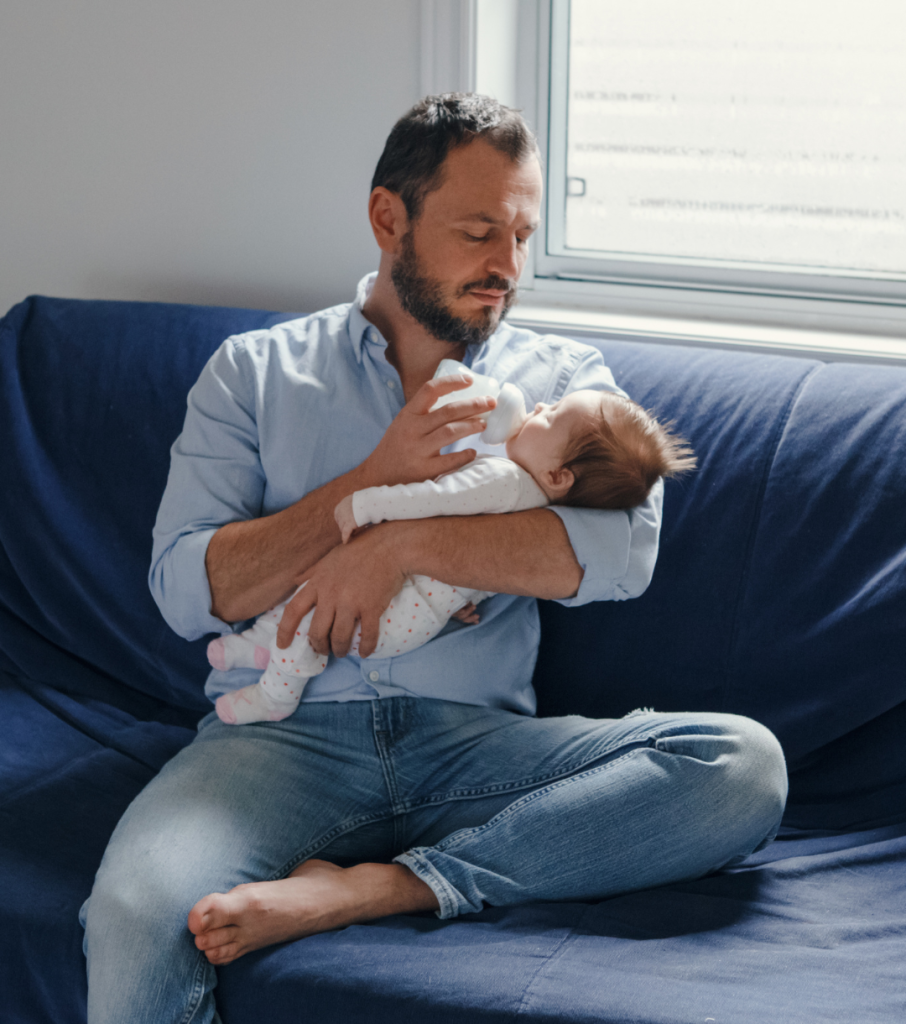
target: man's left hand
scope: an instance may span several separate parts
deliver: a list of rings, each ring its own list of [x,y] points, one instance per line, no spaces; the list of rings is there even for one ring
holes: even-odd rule
[[[361,622],[360,657],[368,657],[377,647],[380,615],[403,586],[407,576],[400,564],[396,546],[392,541],[395,523],[372,528],[345,545],[335,547],[311,568],[299,582],[307,584],[286,606],[277,634],[277,646],[282,649],[288,647],[303,617],[314,607],[315,611],[308,633],[310,643],[317,654],[344,657],[350,649],[357,622]]]

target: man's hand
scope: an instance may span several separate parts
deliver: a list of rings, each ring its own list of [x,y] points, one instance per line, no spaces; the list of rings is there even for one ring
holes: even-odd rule
[[[344,657],[350,649],[357,621],[361,623],[360,657],[368,657],[377,646],[380,616],[405,583],[406,575],[401,566],[397,548],[390,540],[393,534],[377,525],[347,545],[335,547],[310,569],[301,582],[307,584],[287,605],[278,629],[277,646],[282,649],[289,646],[302,619],[312,608],[316,609],[308,631],[309,642],[317,653]]]
[[[366,476],[373,486],[390,485],[435,479],[439,475],[460,469],[475,458],[473,449],[440,455],[441,449],[462,438],[482,431],[487,423],[481,418],[496,406],[495,398],[482,397],[452,402],[431,413],[431,408],[440,397],[469,386],[471,379],[462,375],[453,375],[431,380],[424,384],[397,415],[375,449],[362,465]]]
[[[343,497],[363,488],[430,479],[468,464],[475,456],[473,449],[441,456],[440,449],[456,440],[482,430],[486,424],[480,417],[495,406],[495,400],[483,398],[453,402],[434,413],[427,412],[438,398],[468,386],[466,378],[457,375],[427,382],[398,414],[374,452],[359,466],[312,492],[280,512],[256,519],[227,523],[216,532],[207,549],[205,564],[212,596],[211,613],[228,622],[236,622],[256,616],[291,593],[302,581],[299,572],[314,565],[338,542],[334,510]]]

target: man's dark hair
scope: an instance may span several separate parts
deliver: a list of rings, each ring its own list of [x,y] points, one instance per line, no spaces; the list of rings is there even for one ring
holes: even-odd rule
[[[442,185],[442,166],[450,150],[480,137],[517,163],[530,156],[539,154],[536,140],[519,112],[504,106],[493,98],[473,93],[449,93],[424,98],[397,121],[389,135],[372,180],[372,189],[381,186],[401,196],[410,221],[417,221],[425,195]]]

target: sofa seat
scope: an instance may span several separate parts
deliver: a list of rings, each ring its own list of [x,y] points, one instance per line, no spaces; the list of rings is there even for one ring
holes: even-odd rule
[[[815,1024],[828,1021],[890,1024],[903,1018],[906,990],[902,952],[906,935],[906,825],[844,835],[782,840],[736,867],[697,882],[631,894],[593,904],[552,904],[493,910],[442,923],[431,916],[385,919],[252,954],[220,970],[225,1024],[288,1024],[303,1021],[346,1021],[362,1024],[542,1021],[587,1024],[719,1022],[726,1024]]]

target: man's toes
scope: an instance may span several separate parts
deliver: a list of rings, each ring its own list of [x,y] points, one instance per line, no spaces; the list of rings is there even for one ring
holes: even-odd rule
[[[197,936],[214,929],[223,928],[231,923],[228,907],[224,895],[215,893],[202,898],[190,911],[188,917],[188,926],[190,931]]]
[[[233,942],[215,948],[210,950],[205,950],[205,956],[209,963],[215,966],[221,966],[231,962],[237,958],[240,954],[239,943]]]
[[[237,929],[234,927],[224,927],[204,931],[200,934],[196,935],[195,942],[196,947],[201,950],[213,950],[220,947],[231,944],[235,944]]]

